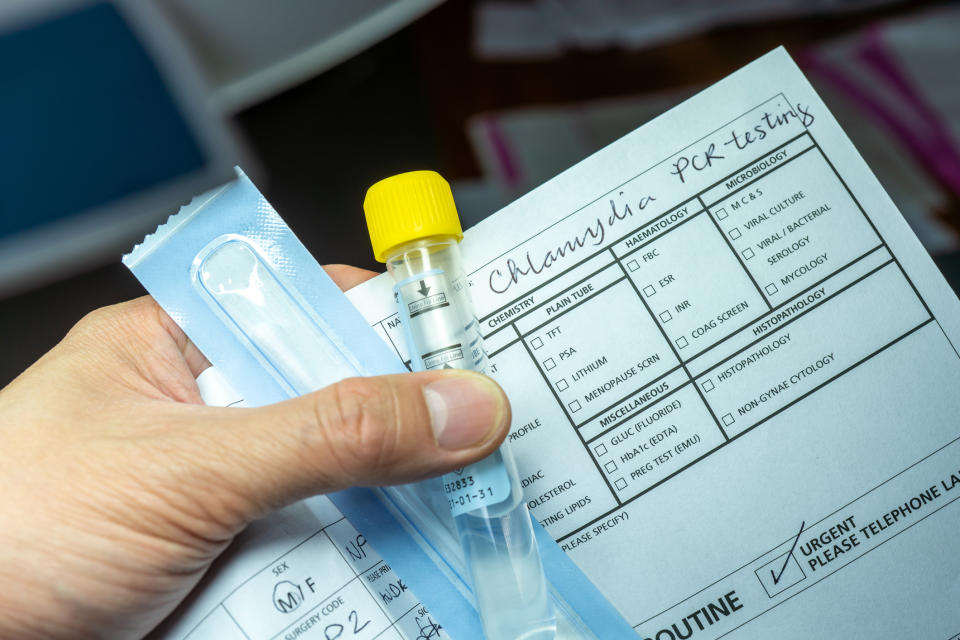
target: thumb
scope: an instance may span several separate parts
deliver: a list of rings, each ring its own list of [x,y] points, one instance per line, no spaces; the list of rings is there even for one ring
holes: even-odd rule
[[[253,519],[279,507],[309,496],[359,486],[398,484],[425,478],[467,465],[492,453],[503,439],[510,423],[510,406],[502,389],[491,378],[470,371],[449,370],[344,380],[319,391],[273,405],[255,409],[219,409],[216,414],[221,442],[229,442],[231,456],[220,459],[228,463],[218,474],[231,491],[249,501],[248,518]]]

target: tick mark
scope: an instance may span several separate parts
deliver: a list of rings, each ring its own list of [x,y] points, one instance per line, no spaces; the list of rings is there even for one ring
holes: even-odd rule
[[[784,562],[783,566],[778,575],[771,569],[770,573],[773,580],[774,586],[778,583],[786,569],[788,563],[792,556],[793,552],[804,529],[805,521],[803,521]]]

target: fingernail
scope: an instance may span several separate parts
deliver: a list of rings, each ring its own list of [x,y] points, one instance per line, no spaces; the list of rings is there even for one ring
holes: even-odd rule
[[[490,432],[503,427],[509,413],[506,398],[498,386],[491,379],[479,374],[459,373],[444,377],[425,386],[423,392],[430,416],[432,428],[438,445],[443,449],[456,450],[471,447],[485,440]]]

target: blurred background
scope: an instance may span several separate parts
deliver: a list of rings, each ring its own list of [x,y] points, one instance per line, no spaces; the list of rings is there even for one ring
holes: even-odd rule
[[[470,226],[572,164],[778,45],[784,45],[802,67],[956,290],[960,283],[960,8],[953,2],[873,0],[674,0],[667,2],[612,0],[287,0],[276,2],[257,0],[10,0],[0,11],[0,285],[1,387],[49,349],[87,311],[145,293],[119,261],[120,255],[193,195],[227,181],[234,163],[244,167],[300,239],[322,263],[348,263],[375,269],[360,205],[367,186],[389,174],[421,168],[435,168],[451,181],[465,226]]]

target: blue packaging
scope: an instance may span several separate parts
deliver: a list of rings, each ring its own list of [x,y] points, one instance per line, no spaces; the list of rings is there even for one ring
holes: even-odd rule
[[[395,352],[387,347],[240,169],[234,182],[196,197],[122,259],[169,315],[251,406],[270,404],[332,384],[346,377],[402,373],[407,371]],[[482,632],[467,579],[469,575],[443,494],[434,479],[419,483],[379,489],[356,488],[330,495],[331,500],[414,590],[453,638],[481,638]],[[617,639],[637,637],[635,632],[535,520],[534,527],[559,624],[558,637]]]

